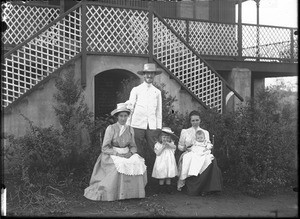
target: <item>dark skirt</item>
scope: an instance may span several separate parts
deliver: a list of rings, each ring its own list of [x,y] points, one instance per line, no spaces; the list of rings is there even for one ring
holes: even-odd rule
[[[185,184],[186,190],[188,195],[195,195],[195,196],[199,195],[203,192],[213,192],[222,191],[223,183],[222,175],[217,163],[216,159],[214,159],[210,165],[203,172],[197,176],[191,176],[185,179]]]

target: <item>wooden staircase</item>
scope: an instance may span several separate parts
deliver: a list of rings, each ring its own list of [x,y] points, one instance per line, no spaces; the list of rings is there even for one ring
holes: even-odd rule
[[[5,108],[12,105],[16,101],[26,95],[39,84],[72,60],[79,57],[85,60],[87,54],[146,56],[155,61],[175,80],[202,105],[206,108],[212,108],[222,114],[224,107],[225,97],[231,90],[241,101],[242,99],[214,69],[162,18],[151,10],[137,8],[121,7],[91,2],[82,1],[39,30],[5,54],[3,66],[4,72],[2,76],[2,86],[1,105]],[[83,81],[86,76],[83,69],[82,74]]]

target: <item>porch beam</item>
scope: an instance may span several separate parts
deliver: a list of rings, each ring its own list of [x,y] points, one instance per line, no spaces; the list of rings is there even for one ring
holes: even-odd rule
[[[230,71],[234,68],[246,68],[250,69],[253,73],[259,73],[267,75],[267,77],[277,77],[294,76],[298,76],[298,63],[287,63],[277,62],[279,63],[271,62],[273,63],[267,62],[240,61],[224,60],[220,60],[204,59],[217,71]]]

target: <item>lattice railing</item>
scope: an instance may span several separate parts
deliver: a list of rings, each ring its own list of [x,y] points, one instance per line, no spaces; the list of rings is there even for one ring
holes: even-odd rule
[[[3,11],[3,15],[8,26],[8,28],[3,35],[2,40],[4,44],[18,44],[23,42],[38,31],[57,18],[58,18],[60,11],[59,7],[51,6],[36,6],[32,5],[10,4],[9,2],[5,4],[8,6]]]
[[[114,8],[107,7],[99,5],[88,5],[87,10],[87,45],[88,43],[87,51],[92,52],[120,53],[139,54],[148,54],[148,11],[130,9]]]
[[[21,44],[5,55],[5,60],[3,64],[3,74],[1,75],[2,85],[2,106],[5,107],[14,101],[19,97],[38,83],[74,57],[81,52],[81,7],[77,6],[69,12],[59,18],[38,32]]]
[[[187,28],[188,21],[184,20],[176,19],[170,19],[166,18],[165,20],[179,35],[181,37],[186,40],[187,40],[187,36],[188,36],[187,32],[188,26]]]
[[[266,26],[258,25],[260,26],[243,24],[241,25],[242,31],[241,44],[243,48],[238,48],[238,23],[221,23],[204,21],[187,19],[168,19],[170,18],[164,20],[185,40],[201,55],[234,57],[238,57],[238,51],[241,50],[242,57],[246,60],[253,60],[257,61],[258,57],[266,59],[260,59],[260,61],[287,61],[294,62],[298,57],[298,43],[296,39],[292,42],[291,39],[291,33],[296,30],[290,28]],[[294,44],[294,49],[292,49],[292,44]],[[286,42],[283,45],[282,42]]]
[[[149,12],[143,9],[137,9],[110,7],[97,4],[87,3],[80,3],[67,12],[6,54],[3,65],[4,73],[2,76],[2,106],[6,107],[41,81],[74,57],[82,51],[102,53],[150,55],[152,50],[155,58],[171,72],[186,89],[199,99],[201,103],[207,107],[217,109],[217,111],[222,112],[224,82],[216,72],[193,50],[180,38],[172,28],[160,18],[156,17],[149,20]],[[81,15],[82,7],[86,7],[84,15]],[[153,33],[149,36],[150,26],[151,22]],[[82,34],[86,36],[85,40],[82,39]],[[87,22],[82,24],[82,19]],[[149,49],[152,44],[151,51]]]
[[[243,25],[243,56],[261,58],[267,60],[277,60],[292,59],[295,55],[295,51],[292,51],[291,46],[291,34],[292,29],[273,27],[259,26],[259,27],[252,25]]]
[[[293,46],[294,44],[293,49],[293,58],[297,60],[298,60],[298,35],[294,34],[293,33],[293,38],[294,42]],[[294,32],[298,30],[296,29],[294,29],[293,32],[296,33]]]
[[[182,41],[168,27],[161,19],[154,15],[153,24],[153,55],[175,76],[193,93],[204,103],[211,108],[215,108],[218,112],[222,112],[223,97],[222,90],[223,92],[222,81],[202,59],[198,56]]]
[[[196,51],[202,55],[206,55],[229,56],[238,56],[237,37],[237,24],[232,24],[212,23],[206,22],[190,21],[189,43]]]

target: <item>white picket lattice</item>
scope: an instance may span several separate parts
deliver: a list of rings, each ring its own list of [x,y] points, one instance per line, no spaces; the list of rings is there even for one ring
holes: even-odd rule
[[[137,54],[148,54],[148,12],[140,10],[128,9],[115,8],[93,5],[88,5],[87,10],[87,51],[96,52],[122,53]]]
[[[2,85],[2,106],[5,107],[14,101],[19,97],[57,69],[63,65],[81,51],[81,7],[78,7],[57,22],[52,25],[45,31],[40,34],[36,37],[30,40],[21,47],[5,57],[5,61],[3,64]]]
[[[189,43],[199,54],[204,55],[230,56],[238,56],[237,39],[237,24],[228,24],[214,23],[194,21],[190,21],[189,27]]]
[[[54,20],[59,16],[60,10],[59,8],[51,7],[48,6],[46,7],[27,5],[9,4],[7,8],[3,11],[3,15],[8,26],[8,28],[5,32],[2,39],[4,44],[18,44],[23,42],[38,31]]]
[[[298,60],[298,35],[294,34],[295,31],[297,31],[297,29],[294,29],[293,32],[294,45],[293,54],[294,59]]]
[[[180,36],[185,40],[187,40],[187,23],[188,21],[176,19],[172,19],[167,18],[163,19],[176,31],[179,35]]]
[[[202,60],[179,39],[158,17],[154,17],[153,26],[153,55],[193,93],[209,107],[217,109],[218,112],[222,113],[222,81]]]
[[[250,57],[263,58],[259,61],[278,61],[286,59],[291,59],[292,55],[295,56],[296,52],[291,50],[291,41],[290,37],[291,33],[291,29],[287,28],[260,26],[258,27],[254,25],[243,25],[242,31],[243,41],[243,56]],[[295,41],[294,46],[295,48]],[[291,53],[294,52],[294,54]]]

